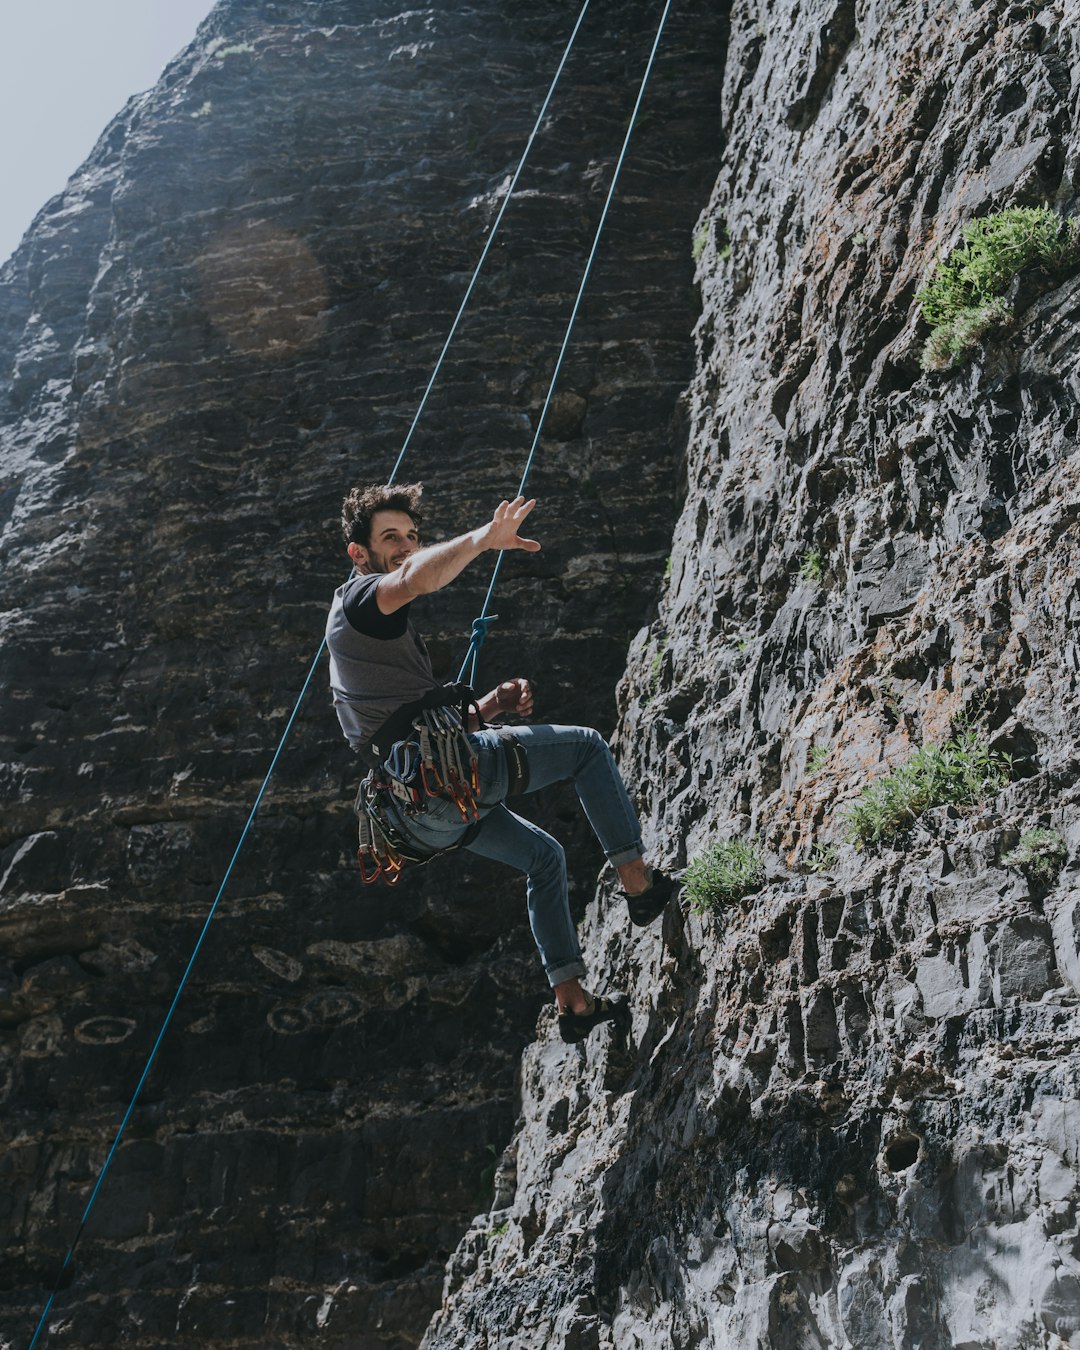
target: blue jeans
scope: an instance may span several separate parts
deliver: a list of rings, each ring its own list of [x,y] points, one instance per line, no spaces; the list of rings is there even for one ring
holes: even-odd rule
[[[585,976],[576,930],[569,912],[565,856],[562,846],[547,833],[508,810],[504,802],[508,784],[508,772],[500,735],[491,729],[469,735],[479,757],[481,826],[465,848],[481,856],[505,863],[526,874],[528,909],[531,927],[550,985]],[[591,825],[609,861],[616,867],[643,856],[639,824],[608,745],[596,730],[574,726],[542,725],[515,727],[511,731],[528,755],[529,793],[565,780],[572,781]],[[423,816],[410,818],[398,815],[398,824],[423,847],[444,849],[460,840],[466,828],[454,803],[434,798]]]

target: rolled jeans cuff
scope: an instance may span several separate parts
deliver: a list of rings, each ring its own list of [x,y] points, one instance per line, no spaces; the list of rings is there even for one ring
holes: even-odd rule
[[[554,987],[558,984],[573,979],[582,979],[586,973],[586,968],[580,960],[575,960],[547,972],[547,977],[551,986]]]
[[[640,839],[629,847],[616,851],[606,853],[606,857],[613,867],[617,868],[622,865],[636,860],[643,857],[643,846]]]

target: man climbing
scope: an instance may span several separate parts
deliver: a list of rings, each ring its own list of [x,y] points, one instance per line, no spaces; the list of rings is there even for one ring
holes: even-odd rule
[[[583,1040],[594,1027],[611,1020],[624,1032],[630,1016],[625,997],[595,998],[581,986],[585,969],[568,903],[565,854],[556,840],[506,807],[508,789],[535,791],[559,781],[571,780],[606,855],[619,874],[631,921],[642,926],[660,916],[674,889],[672,879],[644,864],[639,824],[608,746],[596,730],[574,726],[513,726],[512,738],[484,723],[505,714],[532,715],[533,699],[529,681],[518,676],[474,701],[465,748],[475,756],[475,813],[480,821],[470,827],[460,801],[444,795],[414,792],[411,806],[392,800],[390,826],[424,857],[460,845],[481,856],[502,861],[526,874],[530,925],[558,1005],[560,1034],[567,1043]],[[443,699],[425,648],[408,617],[412,600],[445,587],[483,552],[505,550],[539,551],[540,544],[519,534],[536,501],[502,501],[487,524],[451,540],[422,548],[419,537],[421,484],[351,489],[342,505],[342,528],[355,574],[335,592],[326,631],[335,709],[348,743],[373,767],[399,760],[403,742],[416,737],[411,721],[418,708],[462,704],[457,687],[448,685]]]

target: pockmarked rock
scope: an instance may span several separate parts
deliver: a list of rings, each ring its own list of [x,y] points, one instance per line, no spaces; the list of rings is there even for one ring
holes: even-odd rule
[[[619,693],[618,753],[648,821],[646,847],[668,867],[683,867],[719,839],[754,839],[788,870],[738,905],[668,914],[657,933],[626,934],[606,886],[585,919],[586,952],[604,986],[630,989],[635,1025],[626,1047],[603,1040],[565,1056],[546,1027],[523,1061],[514,1200],[477,1219],[455,1256],[424,1350],[483,1344],[520,1350],[827,1347],[831,1350],[1062,1350],[1080,1335],[1080,1169],[1079,668],[1080,482],[1080,286],[1075,276],[1040,289],[1016,279],[1013,323],[985,337],[960,370],[926,374],[918,361],[928,332],[915,297],[969,220],[1012,205],[1049,204],[1065,219],[1080,214],[1076,4],[861,7],[834,3],[731,6],[723,95],[723,163],[692,239],[702,300],[695,375],[682,401],[686,491],[657,614],[635,637]],[[853,839],[849,811],[870,787],[968,727],[1010,780],[959,804],[931,793],[875,846]],[[1042,877],[1009,859],[1034,829],[1053,831],[1061,851]]]
[[[49,1346],[416,1347],[439,1303],[447,1258],[509,1173],[496,1167],[513,1131],[518,1060],[550,995],[534,950],[521,878],[469,855],[406,876],[394,891],[359,885],[352,803],[361,769],[344,744],[319,667],[175,1009],[172,1002],[321,640],[330,597],[347,570],[338,517],[346,489],[389,476],[575,22],[564,3],[397,6],[348,0],[221,0],[153,88],[130,100],[0,270],[0,1283],[0,1343],[27,1345],[163,1022],[172,1017],[49,1316]],[[715,174],[725,11],[673,9],[530,479],[540,555],[506,560],[479,679],[533,678],[539,719],[611,727],[629,639],[653,615],[680,500],[678,399],[693,370],[692,226]],[[652,5],[594,0],[401,471],[425,482],[424,536],[434,542],[479,526],[518,484],[655,32]],[[415,610],[437,673],[455,677],[490,575],[481,565]],[[581,917],[603,860],[571,789],[551,788],[527,807],[565,843],[575,917]]]

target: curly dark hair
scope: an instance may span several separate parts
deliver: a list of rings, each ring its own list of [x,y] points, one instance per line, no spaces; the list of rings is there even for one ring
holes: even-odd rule
[[[343,499],[341,519],[343,535],[346,544],[355,542],[366,548],[370,545],[371,520],[375,512],[382,510],[400,511],[409,515],[418,528],[422,518],[418,509],[423,490],[422,483],[371,486],[366,488],[353,487]]]

